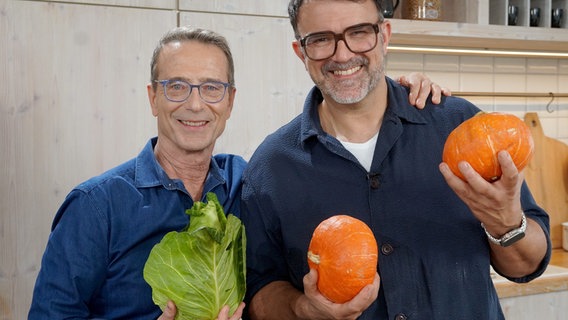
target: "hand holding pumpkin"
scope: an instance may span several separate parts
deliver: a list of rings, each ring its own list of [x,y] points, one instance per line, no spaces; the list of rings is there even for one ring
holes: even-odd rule
[[[303,282],[304,288],[304,294],[302,298],[305,304],[305,308],[310,310],[308,318],[313,319],[333,319],[354,320],[358,318],[377,298],[380,285],[380,277],[376,272],[373,282],[365,287],[354,297],[351,300],[341,304],[332,302],[323,295],[317,288],[318,272],[314,269],[310,269],[310,272],[304,276]]]
[[[529,129],[523,121],[516,116],[502,113],[485,113],[481,112],[463,123],[452,131],[448,137],[443,152],[443,162],[439,167],[448,184],[479,220],[496,234],[503,234],[519,224],[519,213],[522,209],[520,202],[520,192],[524,177],[521,172],[533,156],[534,143]]]
[[[372,283],[377,270],[378,256],[377,242],[371,229],[362,221],[347,215],[335,215],[321,222],[314,230],[308,250],[308,263],[311,269],[316,269],[319,275],[317,285],[320,292],[330,300],[337,303],[343,303],[350,300],[365,286]]]
[[[362,221],[347,215],[335,215],[321,222],[313,232],[307,255],[310,272],[304,278],[304,291],[311,309],[316,310],[319,317],[323,314],[332,316],[332,319],[356,319],[377,297],[380,280],[377,273],[378,251],[376,240],[371,229]]]
[[[476,172],[466,161],[459,164],[460,169],[463,174],[465,181],[453,174],[448,165],[444,163],[440,164],[440,170],[448,184],[458,196],[470,209],[476,218],[486,226],[493,234],[503,234],[519,224],[519,213],[522,209],[520,199],[521,187],[524,180],[524,176],[517,168],[507,151],[502,151],[498,153],[498,159],[502,172],[501,178],[499,180],[492,182],[487,181]]]

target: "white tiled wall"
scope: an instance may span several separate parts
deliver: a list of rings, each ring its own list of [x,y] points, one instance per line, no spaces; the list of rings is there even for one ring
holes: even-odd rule
[[[413,71],[422,71],[438,83],[454,91],[473,92],[483,92],[542,93],[547,95],[551,92],[564,94],[568,94],[568,60],[548,59],[466,56],[395,53],[388,56],[387,65],[388,74],[395,76]],[[537,112],[539,116],[545,135],[568,143],[568,98],[557,98],[552,99],[548,97],[527,98],[507,97],[465,97],[485,111],[496,111],[512,113],[522,117],[527,112]]]

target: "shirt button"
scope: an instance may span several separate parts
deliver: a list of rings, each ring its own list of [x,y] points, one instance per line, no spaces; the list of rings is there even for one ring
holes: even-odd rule
[[[395,317],[395,320],[406,320],[408,319],[406,315],[402,313],[399,314],[398,313]]]
[[[378,176],[372,176],[370,179],[370,187],[373,189],[378,189],[380,184]]]
[[[386,255],[390,255],[394,250],[394,248],[389,244],[384,244],[381,246],[381,250],[382,254]]]

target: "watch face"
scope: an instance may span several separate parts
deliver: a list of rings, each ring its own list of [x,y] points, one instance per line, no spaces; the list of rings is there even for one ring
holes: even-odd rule
[[[501,246],[505,247],[509,246],[522,239],[523,237],[524,239],[525,233],[523,232],[518,232],[505,239],[504,238],[501,242]]]

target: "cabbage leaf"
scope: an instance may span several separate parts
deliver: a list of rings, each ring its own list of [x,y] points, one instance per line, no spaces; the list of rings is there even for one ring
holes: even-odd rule
[[[185,212],[190,215],[189,225],[181,232],[174,231],[167,233],[161,241],[153,247],[143,270],[144,279],[152,288],[152,296],[154,303],[163,309],[169,299],[175,302],[177,309],[176,319],[198,319],[209,320],[216,319],[221,308],[228,304],[232,315],[244,297],[245,291],[246,262],[245,258],[246,238],[244,227],[240,219],[232,214],[226,215],[215,194],[207,193],[207,203],[197,202]]]

